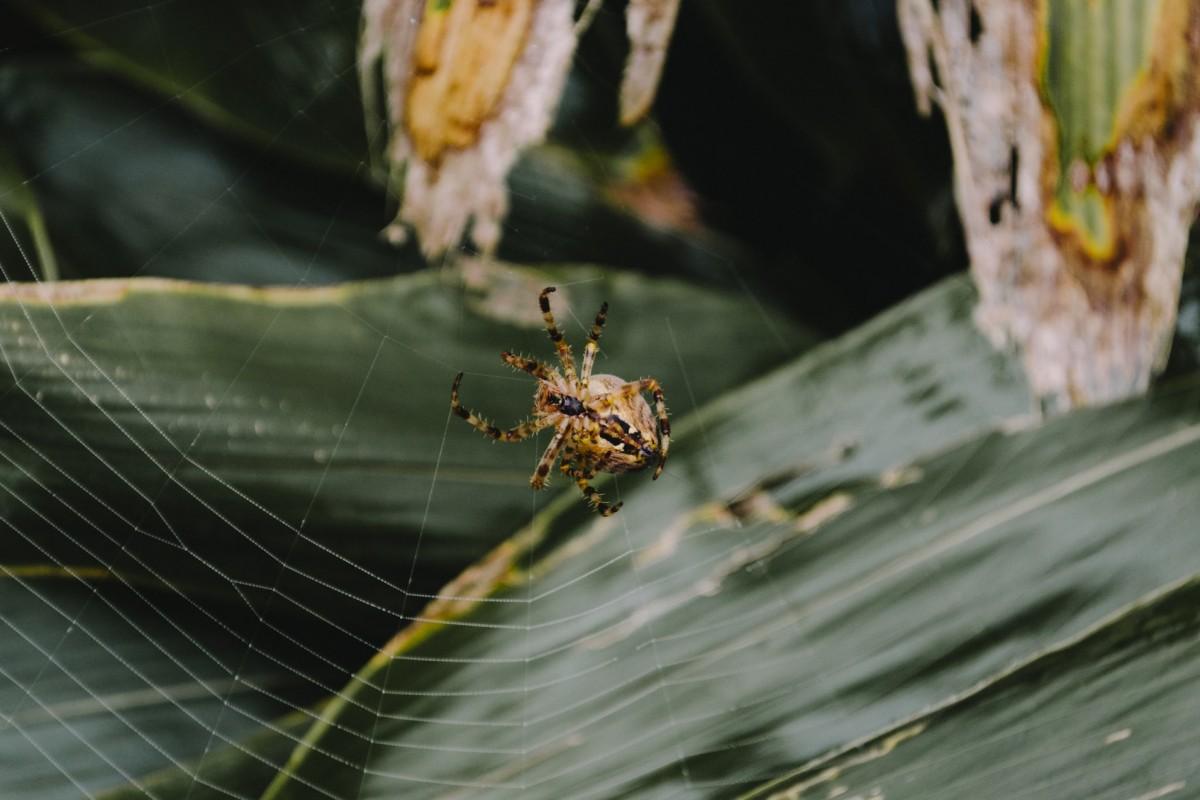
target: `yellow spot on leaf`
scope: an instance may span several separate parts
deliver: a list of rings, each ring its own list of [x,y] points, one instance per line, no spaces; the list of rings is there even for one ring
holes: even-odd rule
[[[847,768],[861,765],[889,755],[902,743],[919,735],[927,728],[926,723],[918,723],[897,731],[881,740],[876,746],[850,756],[837,766],[826,768],[816,775],[793,785],[782,791],[770,794],[770,800],[799,800],[808,789],[831,782],[843,776]],[[880,790],[876,787],[869,796],[874,797],[882,797]]]
[[[804,533],[811,533],[819,527],[846,512],[853,506],[853,499],[851,495],[845,492],[838,492],[819,501],[807,511],[797,517],[795,525],[798,530]]]
[[[4,566],[0,572],[0,576],[14,578],[41,578],[45,577],[58,578],[68,578],[90,580],[104,580],[114,578],[114,574],[106,568],[91,566],[29,564]]]

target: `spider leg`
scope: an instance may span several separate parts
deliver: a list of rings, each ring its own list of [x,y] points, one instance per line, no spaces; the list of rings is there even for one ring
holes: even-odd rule
[[[556,348],[558,356],[562,364],[565,376],[569,385],[575,386],[578,381],[574,359],[570,347],[557,327],[549,304],[548,295],[556,291],[556,287],[547,287],[539,294],[539,305],[543,313],[544,322],[548,334]]]
[[[593,370],[596,355],[598,351],[598,342],[607,317],[608,303],[604,302],[597,314],[586,344],[583,360],[581,378],[580,376],[581,385],[585,391]]]
[[[516,369],[529,373],[539,380],[554,383],[550,368],[538,361],[534,359],[525,358],[506,351],[501,353],[501,357],[504,362]]]
[[[627,383],[614,392],[608,395],[608,404],[612,404],[614,396],[626,399],[631,399],[642,392],[649,392],[654,396],[656,416],[659,424],[661,437],[659,452],[659,460],[652,478],[657,479],[663,471],[669,450],[670,434],[670,423],[667,415],[664,396],[661,386],[655,378],[646,378],[640,380]]]
[[[569,421],[563,421],[542,456],[530,481],[531,487],[535,490],[540,490],[546,485],[548,473],[558,455],[563,443],[565,435],[569,427]]]
[[[602,500],[602,494],[589,484],[589,478],[593,476],[584,470],[573,470],[572,474],[589,505],[596,511],[605,517],[613,515],[622,507],[623,503],[610,504]]]
[[[451,400],[451,411],[465,420],[473,427],[488,436],[496,440],[508,442],[516,442],[528,437],[550,424],[550,420],[546,418],[537,419],[528,421],[508,430],[501,430],[486,420],[461,405],[458,394],[458,389],[463,376],[461,372],[456,375],[452,385]]]

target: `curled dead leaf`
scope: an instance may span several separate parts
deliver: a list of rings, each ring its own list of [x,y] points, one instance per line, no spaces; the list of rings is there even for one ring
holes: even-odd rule
[[[575,44],[572,0],[496,0],[486,3],[464,0],[376,0],[365,5],[359,65],[367,99],[377,91],[372,71],[382,63],[390,137],[385,151],[391,172],[403,195],[397,218],[386,232],[392,240],[404,240],[408,226],[418,232],[425,255],[433,258],[458,245],[470,224],[472,241],[485,253],[493,253],[500,239],[500,224],[507,211],[506,176],[522,150],[544,139],[563,89]]]
[[[469,228],[471,241],[485,255],[491,255],[499,244],[502,223],[508,208],[506,177],[522,151],[544,139],[561,96],[578,37],[601,3],[594,0],[576,25],[573,0],[365,0],[358,63],[368,129],[378,128],[380,99],[386,107],[388,141],[384,150],[390,176],[403,198],[396,218],[385,233],[393,241],[404,241],[410,228],[416,232],[427,257],[434,258],[458,246]],[[678,0],[632,0],[626,13],[631,49],[621,89],[621,120],[629,125],[647,114],[657,87],[678,8]]]

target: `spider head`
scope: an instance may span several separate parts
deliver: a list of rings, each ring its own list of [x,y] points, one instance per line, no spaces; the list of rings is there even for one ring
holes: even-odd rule
[[[577,416],[583,413],[584,407],[582,403],[578,398],[569,395],[555,396],[555,398],[558,402],[558,410],[563,414],[569,416]]]
[[[578,416],[584,412],[584,406],[581,400],[571,395],[561,393],[543,388],[538,404],[543,404],[551,410],[570,417]]]

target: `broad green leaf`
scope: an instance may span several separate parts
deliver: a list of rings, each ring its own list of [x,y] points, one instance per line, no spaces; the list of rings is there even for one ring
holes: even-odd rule
[[[0,654],[0,796],[27,798],[77,798],[138,776],[166,763],[193,758],[206,746],[228,746],[268,724],[296,703],[312,702],[311,679],[301,679],[260,652],[252,650],[221,619],[170,587],[122,577],[96,567],[64,565],[49,561],[0,564],[0,629],[5,643]],[[10,523],[5,528],[5,537],[24,533]],[[203,739],[180,734],[188,730],[205,732]]]
[[[220,288],[155,280],[5,287],[0,292],[0,345],[9,370],[2,423],[11,479],[37,501],[33,512],[12,499],[4,503],[11,519],[31,524],[42,515],[74,529],[80,507],[122,530],[139,529],[145,542],[198,544],[232,568],[252,551],[271,561],[297,536],[320,544],[338,531],[337,548],[351,560],[370,552],[373,571],[391,575],[355,587],[362,599],[392,599],[412,553],[408,545],[379,547],[425,533],[417,586],[430,592],[531,515],[537,498],[525,486],[538,454],[538,442],[496,447],[457,420],[449,425],[448,388],[455,371],[464,370],[463,400],[502,422],[528,414],[532,382],[515,376],[498,358],[504,349],[550,356],[535,297],[541,285],[566,283],[553,298],[566,328],[579,336],[603,298],[612,303],[600,369],[628,376],[655,374],[669,389],[671,406],[679,412],[758,371],[809,341],[791,325],[756,310],[750,297],[728,299],[684,285],[574,267],[542,271],[477,264],[464,269],[322,290]],[[337,583],[363,579],[361,565],[330,563],[326,550],[301,543],[290,554],[293,567],[316,570]],[[172,565],[174,579],[209,583],[212,564]],[[428,497],[436,467],[440,497]],[[471,502],[477,514],[457,514],[461,502]]]
[[[286,767],[298,783],[280,779],[275,790],[285,797],[311,786],[350,796],[360,777],[371,792],[432,794],[472,782],[521,785],[522,747],[537,778],[561,768],[584,778],[593,768],[634,782],[596,794],[618,797],[643,780],[644,758],[661,759],[658,740],[605,760],[611,737],[634,741],[663,722],[663,704],[652,688],[659,676],[649,636],[662,636],[706,653],[733,636],[751,610],[779,619],[782,592],[804,589],[816,564],[770,578],[751,562],[810,540],[794,526],[815,526],[820,515],[836,513],[844,495],[852,506],[886,494],[877,485],[913,479],[902,467],[914,452],[939,449],[998,419],[1022,413],[1029,401],[1011,366],[972,332],[968,311],[974,297],[963,280],[956,279],[839,342],[822,347],[794,364],[722,398],[679,425],[671,462],[662,480],[647,485],[625,478],[602,487],[627,499],[625,509],[607,521],[595,518],[568,494],[511,541],[459,578],[342,691]],[[716,714],[760,677],[734,674],[726,688],[708,687],[687,713]],[[887,557],[885,549],[859,549],[822,536],[847,571]],[[706,577],[727,568],[732,585],[708,599],[699,590]],[[566,796],[579,787],[555,780],[529,788],[530,796]],[[782,651],[774,665],[794,673],[806,659]],[[239,783],[230,769],[224,789],[250,794],[260,787]],[[599,741],[572,732],[594,717]],[[645,627],[622,633],[639,614],[648,614]],[[538,741],[558,741],[546,752],[534,750]],[[386,682],[390,693],[381,699],[377,687]],[[254,760],[230,751],[230,759]]]
[[[528,415],[533,384],[499,362],[504,348],[550,357],[535,298],[542,285],[560,284],[554,303],[568,335],[579,341],[601,299],[611,302],[599,369],[627,376],[656,375],[665,385],[677,414],[779,361],[811,340],[793,326],[756,308],[750,296],[729,298],[684,285],[576,266],[551,270],[475,264],[465,268],[325,289],[246,289],[150,280],[0,286],[0,354],[6,366],[0,391],[0,511],[8,532],[0,536],[0,563],[101,567],[134,584],[166,585],[229,627],[232,642],[221,663],[241,652],[260,652],[302,685],[310,698],[332,694],[375,648],[422,607],[431,593],[525,522],[558,490],[577,503],[576,490],[559,482],[545,496],[531,493],[527,482],[546,439],[498,447],[448,413],[452,375],[464,369],[463,400],[505,424]],[[176,733],[197,754],[209,739],[202,725]]]
[[[1173,586],[1053,649],[1038,653],[1010,673],[1003,673],[936,708],[906,720],[888,732],[813,763],[798,772],[764,786],[747,797],[823,798],[835,795],[939,800],[960,797],[1024,797],[1157,798],[1190,796],[1200,776],[1200,765],[1195,756],[1200,709],[1195,701],[1200,669],[1200,583],[1194,578]]]
[[[959,365],[893,317],[836,349],[824,349],[719,401],[682,426],[671,482],[622,490],[629,511],[604,521],[570,511],[539,520],[526,534],[537,560],[515,543],[491,588],[454,586],[452,595],[483,595],[464,613],[402,633],[332,703],[265,795],[270,798],[431,796],[526,797],[720,796],[751,789],[829,752],[886,732],[929,707],[957,704],[980,684],[998,680],[1015,666],[1124,620],[1149,598],[1200,574],[1194,522],[1200,512],[1200,382],[1189,380],[1141,401],[987,433],[948,448],[939,433],[988,406],[963,400],[995,392],[989,411],[1014,410],[1004,382],[948,385],[944,369]],[[994,768],[995,756],[981,747],[977,760],[960,751],[957,773]],[[937,330],[946,311],[927,298],[920,323]],[[856,431],[872,434],[853,455],[837,448],[837,440]],[[1187,780],[1182,761],[1167,758],[1161,783]],[[1117,783],[1128,798],[1153,787],[1143,776]],[[1007,785],[1038,797],[1037,787],[1012,774]],[[896,378],[924,370],[923,391]],[[1112,696],[1142,688],[1141,672],[1130,686],[1113,684]],[[910,462],[896,447],[934,453]],[[1173,673],[1148,677],[1168,692]]]
[[[102,800],[138,800],[161,797],[190,797],[198,800],[229,796],[221,787],[236,786],[247,796],[257,796],[272,780],[278,767],[301,739],[320,709],[319,705],[314,709],[300,708],[272,721],[244,739],[233,744],[216,744],[201,757],[180,766],[165,767],[147,775],[142,775],[128,783],[101,793]]]

